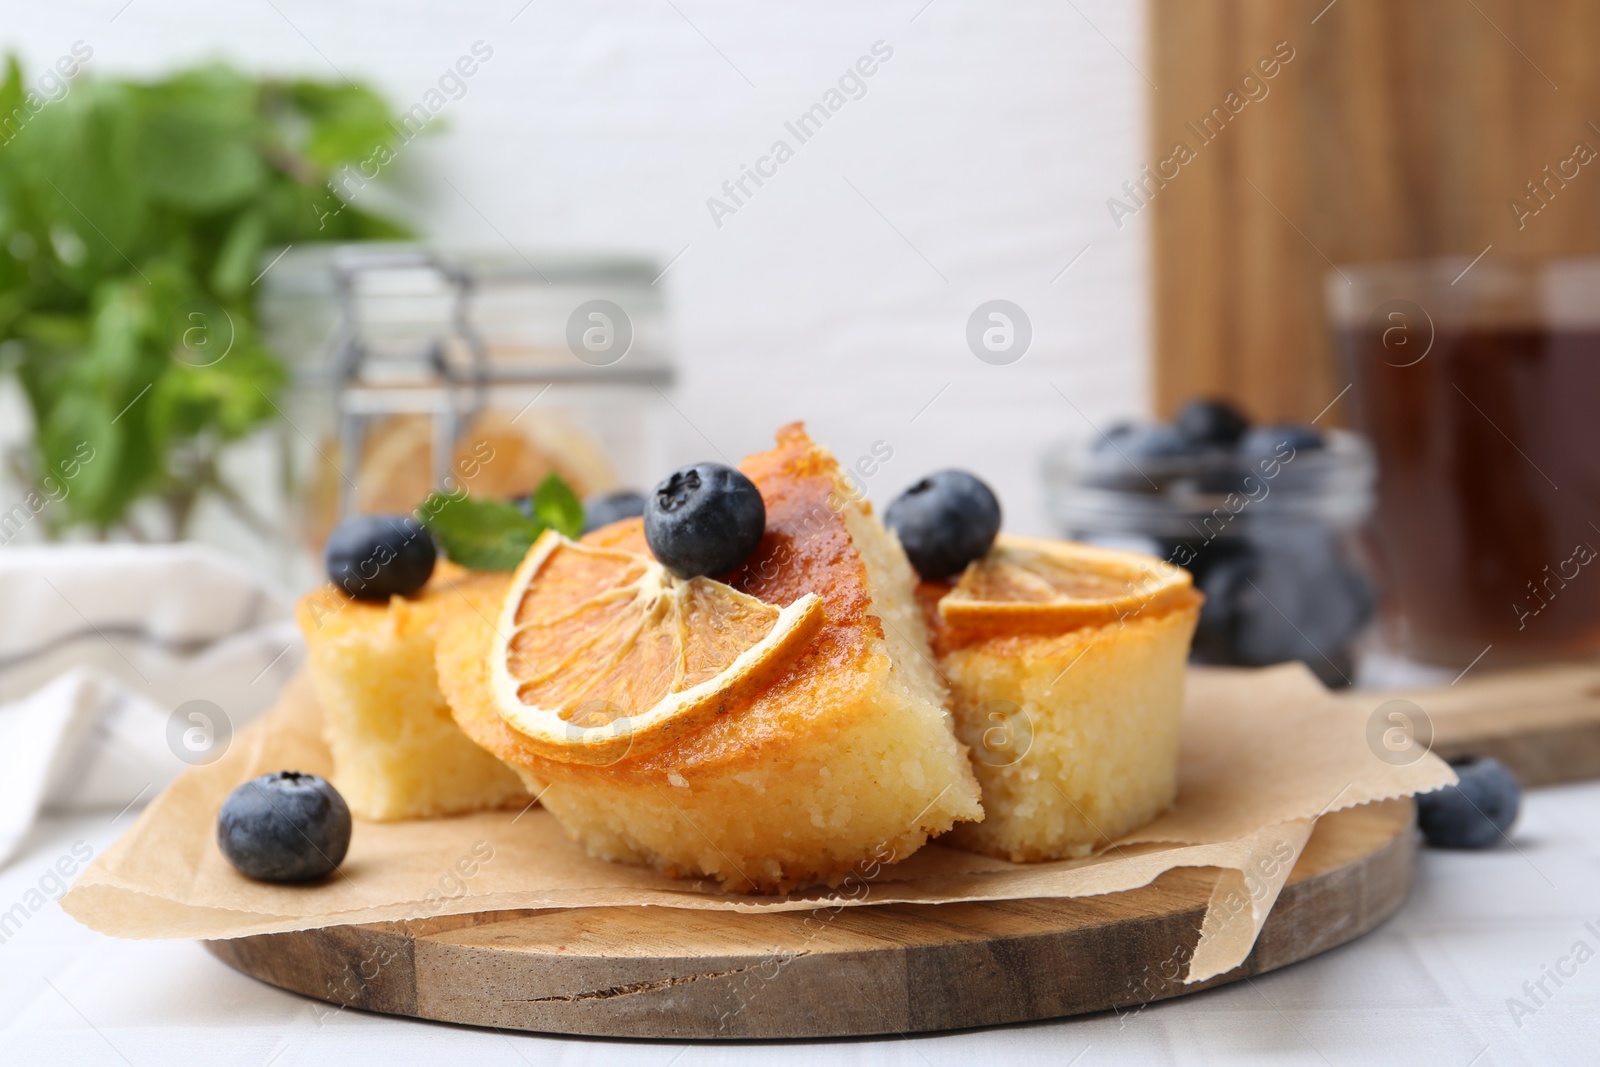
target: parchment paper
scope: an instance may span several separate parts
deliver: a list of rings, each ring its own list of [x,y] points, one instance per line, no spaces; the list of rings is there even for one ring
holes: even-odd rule
[[[1255,670],[1191,670],[1183,726],[1177,803],[1171,811],[1098,854],[1082,860],[1020,865],[932,844],[904,860],[849,881],[839,890],[763,897],[723,894],[708,883],[673,880],[651,871],[593,859],[567,840],[553,818],[539,807],[399,823],[356,823],[349,855],[331,879],[304,887],[250,881],[231,869],[215,845],[215,814],[231,788],[252,777],[286,768],[329,775],[332,761],[321,736],[320,712],[303,675],[291,683],[275,710],[239,735],[222,760],[189,771],[151,803],[125,835],[93,862],[61,902],[67,912],[94,930],[121,937],[218,939],[327,926],[505,909],[647,905],[743,911],[1096,895],[1141,887],[1174,866],[1223,869],[1185,979],[1194,983],[1231,969],[1245,959],[1320,814],[1369,802],[1429,790],[1455,781],[1446,763],[1431,754],[1402,767],[1379,758],[1367,744],[1368,709],[1335,699],[1301,666]]]

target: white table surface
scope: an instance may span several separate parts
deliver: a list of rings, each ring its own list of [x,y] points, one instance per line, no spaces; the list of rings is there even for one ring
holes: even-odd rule
[[[1600,1064],[1600,824],[1600,782],[1543,789],[1529,795],[1511,846],[1483,853],[1423,852],[1412,898],[1393,919],[1357,942],[1276,973],[1120,1015],[1114,1013],[952,1034],[839,1042],[700,1044],[563,1038],[498,1032],[332,1009],[238,975],[191,942],[122,942],[90,932],[49,903],[0,946],[0,1063],[241,1065],[360,1064],[635,1064],[655,1067],[709,1063],[777,1065],[834,1063],[958,1067],[993,1062],[1060,1065],[1261,1063],[1266,1064]],[[0,873],[0,910],[11,908],[76,841],[102,851],[132,820],[108,814],[42,822],[21,856]],[[1544,982],[1551,994],[1538,1006],[1521,988],[1559,966],[1576,975]],[[1581,940],[1596,958],[1561,963]],[[1507,1001],[1514,996],[1536,1010],[1515,1020]]]

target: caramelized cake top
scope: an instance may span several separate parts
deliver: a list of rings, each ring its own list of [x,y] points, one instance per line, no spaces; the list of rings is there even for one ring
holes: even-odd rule
[[[866,566],[845,525],[843,486],[836,460],[795,424],[780,429],[774,449],[748,457],[739,467],[759,488],[767,511],[766,531],[758,548],[739,569],[720,578],[742,592],[783,608],[810,591],[822,597],[826,620],[808,647],[761,693],[734,706],[704,728],[648,755],[630,755],[607,767],[581,770],[621,778],[657,776],[663,771],[759,762],[774,757],[833,714],[858,706],[885,633],[873,610]],[[576,768],[540,757],[497,713],[488,689],[486,663],[497,599],[453,612],[439,644],[440,684],[463,731],[494,754],[539,776],[557,776]],[[587,544],[649,554],[640,520],[633,517],[592,532],[582,539]]]

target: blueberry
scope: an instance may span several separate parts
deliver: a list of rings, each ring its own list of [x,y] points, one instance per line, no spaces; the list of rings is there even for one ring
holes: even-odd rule
[[[1191,656],[1196,662],[1214,664],[1238,664],[1242,662],[1237,650],[1240,595],[1248,590],[1247,580],[1255,573],[1257,562],[1250,553],[1228,554],[1209,552],[1202,555],[1191,567],[1197,585],[1205,596],[1191,648]]]
[[[957,469],[932,473],[907,489],[887,507],[883,522],[895,531],[914,568],[924,580],[940,580],[961,572],[969,563],[986,555],[1001,527],[1001,510],[995,495],[985,483],[969,473]]]
[[[620,520],[643,515],[645,508],[645,497],[635,490],[621,490],[592,497],[584,503],[584,520],[582,532],[586,533]]]
[[[1347,630],[1335,640],[1348,641],[1364,628],[1374,615],[1376,604],[1376,593],[1372,584],[1363,573],[1340,564],[1334,569],[1340,590],[1340,595],[1348,606],[1350,622]]]
[[[383,601],[394,595],[408,596],[420,590],[430,578],[437,558],[436,547],[426,528],[413,517],[396,515],[357,515],[345,519],[330,535],[324,553],[326,571],[330,580],[347,594],[357,599]]]
[[[1514,774],[1494,758],[1470,758],[1450,761],[1459,778],[1459,784],[1417,796],[1419,826],[1429,844],[1437,847],[1467,849],[1487,848],[1501,841],[1517,819],[1520,800],[1520,786]]]
[[[1175,420],[1176,430],[1187,440],[1202,446],[1233,446],[1248,428],[1248,420],[1233,407],[1220,401],[1204,399],[1189,401],[1179,412]]]
[[[323,878],[332,872],[346,855],[352,831],[351,813],[344,799],[324,778],[293,771],[282,771],[249,780],[230,793],[218,812],[217,841],[224,856],[242,874],[258,880],[278,882],[304,882]]]
[[[1133,423],[1126,421],[1119,421],[1106,428],[1092,446],[1092,451],[1098,453],[1108,452],[1113,453],[1121,440],[1133,432],[1136,428]]]
[[[1283,459],[1303,451],[1315,451],[1325,447],[1324,439],[1318,431],[1307,425],[1288,423],[1254,428],[1244,435],[1238,446],[1241,453],[1249,457],[1275,457]]]
[[[729,466],[706,462],[680,468],[654,488],[645,502],[643,514],[646,540],[656,559],[681,578],[722,574],[737,568],[760,543],[765,529],[766,509],[757,487],[743,474]]]
[[[1233,663],[1258,667],[1296,659],[1304,663],[1329,687],[1350,685],[1352,675],[1349,643],[1371,616],[1372,594],[1363,576],[1339,563],[1335,536],[1321,527],[1276,530],[1270,538],[1255,542],[1257,553],[1247,572],[1236,576],[1225,592],[1219,587],[1215,595],[1227,604],[1217,610],[1226,614]],[[1215,591],[1209,583],[1201,587],[1209,598]]]
[[[1108,431],[1093,447],[1096,453],[1125,457],[1133,461],[1190,455],[1194,450],[1191,442],[1184,438],[1174,427],[1164,424],[1133,426],[1121,424]]]

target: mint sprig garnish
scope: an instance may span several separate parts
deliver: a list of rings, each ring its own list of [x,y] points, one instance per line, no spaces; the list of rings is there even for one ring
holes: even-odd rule
[[[515,569],[536,539],[550,528],[568,537],[578,537],[583,525],[583,505],[571,489],[556,473],[548,475],[528,500],[520,503],[433,492],[419,509],[422,520],[449,560],[473,570],[506,571]]]

